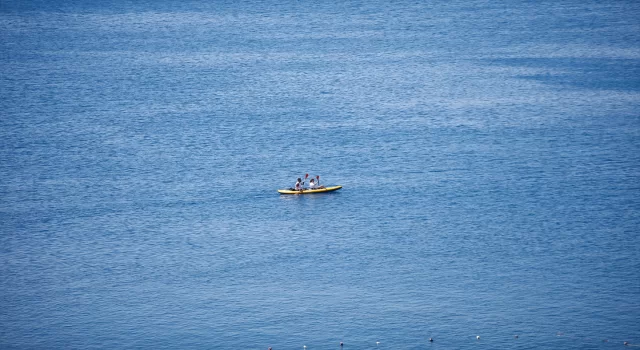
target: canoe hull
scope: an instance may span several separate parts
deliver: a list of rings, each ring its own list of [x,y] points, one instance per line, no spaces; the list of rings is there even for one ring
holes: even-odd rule
[[[281,194],[292,194],[297,195],[304,194],[308,194],[323,193],[330,192],[338,190],[342,188],[342,186],[330,186],[325,188],[319,189],[315,189],[311,190],[307,189],[302,191],[299,191],[287,189],[281,189],[277,191]]]

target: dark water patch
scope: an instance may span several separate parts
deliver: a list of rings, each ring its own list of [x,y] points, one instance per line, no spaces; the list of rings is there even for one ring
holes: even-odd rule
[[[588,58],[513,58],[507,59],[489,60],[490,64],[528,69],[540,72],[535,74],[518,74],[513,77],[520,79],[530,80],[562,88],[622,91],[630,91],[634,92],[640,90],[640,60],[634,59]]]

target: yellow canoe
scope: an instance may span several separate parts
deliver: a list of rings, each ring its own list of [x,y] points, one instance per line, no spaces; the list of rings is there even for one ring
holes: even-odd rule
[[[298,191],[290,189],[280,189],[277,191],[281,194],[304,194],[321,193],[334,191],[338,190],[342,188],[342,186],[332,186],[328,187],[315,189],[306,189],[302,191]]]

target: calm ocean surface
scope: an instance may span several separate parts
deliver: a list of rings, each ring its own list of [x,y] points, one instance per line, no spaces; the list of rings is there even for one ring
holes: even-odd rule
[[[36,1],[0,0],[0,349],[309,349],[373,349],[613,349],[640,343],[640,3],[636,1],[332,1]],[[289,187],[303,174],[320,175],[322,184],[343,184],[342,191],[314,196],[280,196],[275,189]]]

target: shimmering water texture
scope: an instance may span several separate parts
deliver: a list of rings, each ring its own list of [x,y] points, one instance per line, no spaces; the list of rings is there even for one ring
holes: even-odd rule
[[[0,6],[0,349],[304,349],[379,349],[611,349],[640,344],[640,5],[637,1],[272,1],[1,1]],[[321,195],[283,196],[275,190],[290,187],[304,174],[320,175],[322,185],[343,185],[342,190]]]

